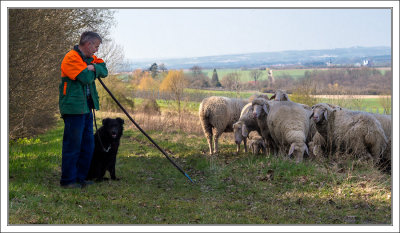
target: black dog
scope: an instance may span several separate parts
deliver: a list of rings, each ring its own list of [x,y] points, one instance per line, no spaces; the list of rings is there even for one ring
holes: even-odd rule
[[[102,121],[103,126],[98,129],[94,135],[95,145],[94,151],[89,171],[87,176],[87,180],[97,179],[95,180],[98,181],[106,180],[108,179],[103,177],[108,169],[112,180],[118,180],[115,175],[115,171],[116,157],[118,149],[120,143],[120,139],[123,133],[123,128],[124,120],[120,118],[113,119],[107,118]]]

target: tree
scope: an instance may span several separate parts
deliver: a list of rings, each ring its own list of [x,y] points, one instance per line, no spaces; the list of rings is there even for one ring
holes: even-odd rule
[[[154,63],[150,66],[149,70],[151,73],[151,75],[153,79],[157,77],[158,71],[158,67],[157,63]]]
[[[177,101],[178,109],[179,119],[180,121],[181,111],[181,102],[183,97],[184,89],[187,85],[187,81],[184,75],[183,70],[178,71],[176,70],[170,70],[167,75],[162,82],[160,86],[160,91],[162,91],[170,93],[175,97],[173,98]]]
[[[221,81],[224,87],[228,88],[229,90],[236,91],[238,95],[239,95],[241,87],[240,78],[240,76],[238,72],[233,72],[224,76]]]
[[[102,9],[9,9],[9,100],[9,135],[11,139],[36,135],[55,125],[58,108],[58,100],[61,62],[64,56],[79,40],[81,33],[86,30],[96,31],[106,40],[113,21],[113,11]]]
[[[262,76],[262,72],[260,70],[256,69],[257,70],[252,70],[250,73],[250,75],[255,82],[255,84],[257,84],[257,80]]]
[[[217,72],[215,68],[214,68],[212,77],[211,81],[211,85],[215,87],[220,87],[222,86],[220,82],[219,81]]]
[[[123,48],[119,45],[118,45],[113,41],[108,40],[104,40],[100,47],[99,51],[97,52],[97,56],[103,59],[106,63],[109,74],[114,74],[120,68],[121,64],[126,64],[124,61],[124,57]]]
[[[202,68],[199,66],[196,65],[190,68],[190,69],[192,72],[193,77],[197,77],[201,75],[202,73]]]
[[[164,72],[168,71],[168,70],[165,65],[164,63],[161,63],[158,68],[160,68],[158,69],[162,72]]]
[[[149,73],[145,71],[144,75],[140,81],[138,88],[139,90],[151,92],[151,99],[156,99],[155,96],[159,88],[159,83],[153,79]]]

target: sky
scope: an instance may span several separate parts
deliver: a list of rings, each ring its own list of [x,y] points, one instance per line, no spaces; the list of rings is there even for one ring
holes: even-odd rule
[[[303,50],[345,48],[357,46],[391,46],[391,9],[297,9],[120,9],[115,13],[116,27],[111,31],[112,37],[116,43],[123,47],[126,59],[133,60],[138,60],[160,58],[176,58],[210,56],[216,55],[261,52],[268,52],[292,50]]]

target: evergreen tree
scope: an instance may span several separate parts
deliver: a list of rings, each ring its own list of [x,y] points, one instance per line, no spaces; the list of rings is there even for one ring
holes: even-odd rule
[[[215,68],[214,68],[211,82],[212,86],[219,87],[221,87],[222,86],[220,82],[219,81],[217,72]]]
[[[158,73],[158,67],[157,63],[153,63],[150,67],[149,70],[151,73],[151,75],[153,79],[156,78],[156,77]]]

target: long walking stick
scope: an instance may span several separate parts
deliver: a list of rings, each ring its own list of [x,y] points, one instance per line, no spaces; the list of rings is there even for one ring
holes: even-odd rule
[[[161,147],[159,147],[157,143],[140,127],[133,119],[125,109],[113,95],[111,92],[105,85],[101,79],[102,78],[97,78],[106,91],[107,91],[112,98],[117,104],[124,112],[127,116],[138,129],[155,145],[157,149],[159,149],[168,160],[184,175],[190,180],[190,182],[194,183],[194,181],[190,178],[188,174],[183,171],[183,169],[178,166],[167,154]]]

